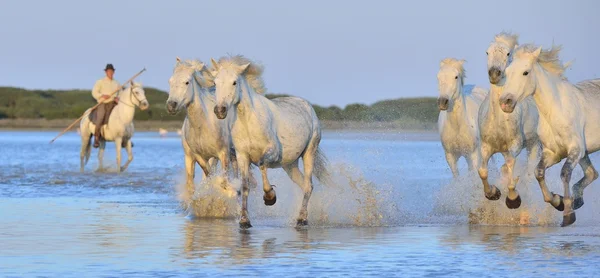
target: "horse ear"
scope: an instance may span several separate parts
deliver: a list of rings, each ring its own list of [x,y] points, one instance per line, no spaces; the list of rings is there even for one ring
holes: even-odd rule
[[[130,81],[130,86],[133,87],[134,87],[134,82],[132,81],[134,80]]]
[[[533,53],[534,57],[538,58],[541,53],[542,49],[541,45],[540,47],[537,48]]]
[[[177,62],[181,62],[181,60],[177,55],[176,60]]]
[[[461,67],[465,65],[463,64],[467,61],[464,59],[459,60],[458,62]]]
[[[219,66],[217,62],[212,58],[211,57],[211,62],[212,66],[214,69],[215,70],[219,70]]]
[[[443,59],[440,63],[440,67],[444,67],[445,66],[449,63],[450,59],[448,58]]]
[[[203,62],[199,62],[196,66],[196,70],[198,71],[202,71],[205,67],[205,64]]]
[[[250,65],[250,63],[249,63],[239,66],[238,71],[239,69],[240,74],[244,72]]]

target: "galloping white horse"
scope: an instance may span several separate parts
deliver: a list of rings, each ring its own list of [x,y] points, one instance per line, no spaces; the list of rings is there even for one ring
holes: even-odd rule
[[[504,90],[500,98],[500,106],[504,112],[513,113],[517,104],[532,94],[541,116],[539,123],[538,134],[543,146],[542,157],[537,167],[536,176],[545,200],[559,210],[564,210],[562,226],[568,226],[576,221],[575,210],[583,205],[583,189],[597,178],[598,174],[591,163],[588,155],[600,149],[600,86],[600,79],[585,81],[581,82],[576,85],[571,84],[563,75],[565,67],[559,59],[560,46],[547,51],[533,45],[523,45],[516,49],[513,62],[506,68],[506,81],[504,85]],[[566,158],[561,174],[564,190],[564,198],[549,191],[545,181],[545,169]],[[573,185],[574,199],[571,195],[569,184],[572,172],[578,163],[584,171],[584,177]]]
[[[438,121],[438,129],[445,152],[448,164],[455,178],[459,175],[457,166],[457,162],[460,157],[465,157],[469,166],[470,171],[479,165],[480,158],[479,149],[479,134],[477,122],[478,112],[480,106],[487,93],[484,89],[474,87],[468,88],[464,86],[465,72],[463,65],[465,61],[451,58],[441,60],[440,69],[437,76],[440,95],[438,99],[438,106],[440,110]]]
[[[134,132],[133,120],[136,106],[140,107],[141,110],[146,110],[149,106],[145,93],[140,83],[131,82],[131,86],[123,90],[119,93],[119,102],[112,111],[109,117],[108,124],[103,126],[102,131],[104,140],[101,141],[98,155],[99,165],[98,170],[103,170],[103,160],[106,141],[111,141],[115,142],[116,148],[117,172],[125,171],[133,159],[132,146],[131,139]],[[90,108],[84,114],[85,116],[80,124],[82,145],[80,155],[80,171],[82,172],[90,157],[91,151],[91,139],[95,131],[95,125],[89,120]],[[128,159],[125,165],[121,166],[121,148],[126,147]]]
[[[242,215],[239,227],[246,228],[251,227],[247,209],[247,202],[249,191],[248,182],[249,168],[251,163],[259,166],[262,175],[265,205],[273,205],[276,201],[276,194],[267,177],[267,168],[283,168],[288,175],[305,192],[297,222],[298,226],[307,225],[308,214],[307,207],[313,189],[312,175],[325,182],[328,176],[326,159],[319,148],[321,137],[320,123],[312,106],[305,100],[295,97],[282,97],[271,100],[262,95],[265,90],[261,77],[263,69],[242,56],[222,57],[218,62],[211,58],[215,73],[216,95],[216,105],[213,110],[219,119],[231,118],[233,122],[231,133],[242,178],[243,193],[242,198]],[[304,175],[300,170],[298,164],[301,157],[304,164]]]
[[[182,143],[184,151],[188,193],[194,194],[194,187],[195,163],[199,164],[203,171],[203,179],[208,176],[214,159],[218,159],[225,173],[230,169],[230,161],[235,160],[233,145],[230,134],[231,119],[220,121],[213,112],[215,103],[213,78],[201,61],[193,60],[181,61],[178,57],[173,74],[169,80],[170,87],[168,99],[166,105],[168,112],[173,115],[182,109],[186,109],[187,113],[182,129]]]
[[[518,36],[505,33],[496,34],[494,41],[490,45],[486,53],[488,57],[488,73],[491,86],[490,92],[481,106],[479,112],[479,127],[481,143],[481,164],[479,168],[479,175],[483,183],[485,196],[490,200],[498,200],[501,195],[500,191],[496,186],[488,184],[488,161],[493,154],[500,153],[504,156],[505,162],[502,168],[508,178],[508,195],[505,200],[508,208],[515,209],[521,206],[521,199],[515,188],[519,178],[513,179],[513,174],[516,158],[520,153],[522,149],[526,147],[529,153],[529,161],[537,159],[540,146],[537,130],[539,116],[533,98],[526,98],[515,107],[515,111],[511,114],[504,113],[499,107],[499,99],[503,89],[501,83],[504,77],[504,71],[512,59],[513,50],[517,44]]]

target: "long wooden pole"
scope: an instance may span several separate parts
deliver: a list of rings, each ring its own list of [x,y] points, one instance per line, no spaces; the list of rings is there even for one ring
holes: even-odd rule
[[[81,121],[86,114],[84,113],[81,117],[76,120],[65,129],[49,142],[50,144],[52,143],[61,136],[65,134],[67,132],[74,126]],[[145,71],[146,71],[146,68],[143,68],[143,69],[128,80],[126,81],[122,87],[114,91],[110,96],[111,96],[119,92],[123,88],[124,88],[126,84],[131,82]],[[90,109],[92,110],[99,106],[102,103],[99,103],[95,105]]]

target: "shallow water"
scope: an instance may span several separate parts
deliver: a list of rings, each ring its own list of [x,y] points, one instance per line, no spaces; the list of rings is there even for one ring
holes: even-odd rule
[[[75,133],[67,134],[50,146],[47,142],[57,133],[0,131],[0,276],[213,276],[387,276],[503,276],[596,276],[600,259],[600,190],[596,181],[585,192],[586,205],[577,212],[577,221],[572,227],[560,228],[561,214],[543,203],[538,187],[521,158],[519,169],[523,169],[519,189],[523,198],[523,207],[513,212],[505,208],[503,199],[493,202],[485,200],[477,177],[461,169],[465,176],[453,182],[435,133],[368,133],[330,132],[325,134],[322,146],[330,159],[335,185],[325,186],[317,184],[310,204],[309,229],[295,229],[293,225],[300,205],[300,190],[279,170],[271,170],[270,175],[278,194],[277,205],[268,208],[263,205],[260,187],[251,191],[250,216],[254,227],[249,230],[239,230],[237,222],[238,203],[208,182],[197,182],[199,193],[191,202],[191,210],[183,211],[179,189],[184,177],[180,139],[176,137],[159,138],[156,133],[137,133],[134,138],[134,160],[127,172],[118,175],[110,171],[96,172],[96,150],[84,174],[79,173],[79,139]],[[553,191],[561,192],[558,165],[547,173]],[[115,168],[113,144],[106,151],[105,165]],[[582,176],[579,168],[572,177],[574,181]],[[592,155],[593,163],[600,163],[597,155]]]

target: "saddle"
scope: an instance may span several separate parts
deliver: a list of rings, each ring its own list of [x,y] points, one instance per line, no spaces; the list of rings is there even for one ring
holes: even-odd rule
[[[101,126],[108,124],[109,119],[112,112],[112,111],[117,104],[116,102],[112,102],[103,104],[102,105],[106,106],[104,107],[105,113],[107,115],[104,116],[100,125]],[[98,125],[97,118],[98,120],[98,108],[92,110],[88,116],[89,120],[96,125]],[[99,129],[102,130],[104,129]]]

